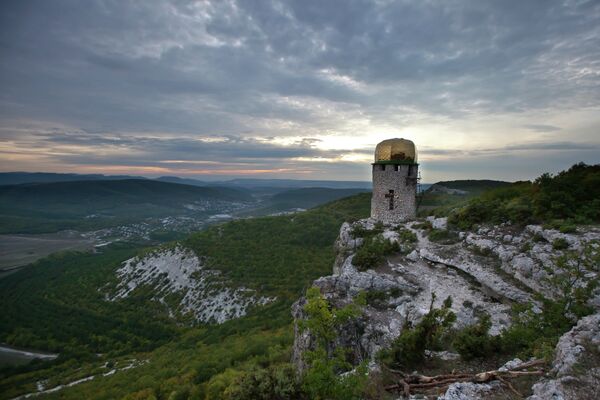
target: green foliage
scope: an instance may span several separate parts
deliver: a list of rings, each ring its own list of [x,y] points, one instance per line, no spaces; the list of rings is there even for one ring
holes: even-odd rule
[[[400,242],[405,243],[416,243],[418,239],[417,238],[416,234],[409,230],[400,226],[401,227],[399,227],[395,229],[398,233]]]
[[[295,208],[300,208],[307,209],[315,207],[322,204],[355,195],[361,193],[367,192],[367,189],[344,189],[322,188],[303,188],[284,191],[276,194],[267,200],[267,207],[271,210],[287,210]]]
[[[432,229],[428,235],[429,240],[436,243],[445,244],[452,244],[458,242],[459,238],[457,233],[453,231],[442,229]]]
[[[571,329],[578,319],[593,312],[593,308],[588,305],[588,301],[599,284],[599,278],[584,279],[585,275],[600,263],[600,254],[594,247],[598,243],[588,243],[581,253],[570,251],[566,252],[556,260],[556,269],[552,270],[548,283],[552,285],[559,294],[556,299],[550,299],[540,296],[536,299],[542,304],[541,311],[536,311],[531,304],[525,305],[515,305],[513,311],[513,324],[502,333],[501,341],[503,351],[510,353],[518,352],[524,356],[535,356],[549,357],[561,335]]]
[[[256,366],[242,373],[235,382],[225,389],[223,398],[235,400],[291,400],[301,398],[302,394],[300,384],[297,378],[295,368],[290,363],[280,363],[271,365],[266,368],[261,368]]]
[[[262,294],[276,297],[292,303],[313,280],[329,272],[335,256],[332,244],[338,235],[340,226],[344,221],[368,216],[368,194],[360,194],[355,196],[337,201],[305,212],[292,215],[254,218],[232,221],[225,224],[213,226],[190,236],[184,243],[200,256],[206,257],[206,262],[209,268],[221,271],[224,277],[234,285],[243,286],[258,290]]]
[[[419,206],[422,211],[435,209],[433,214],[438,215],[444,215],[444,209],[456,206],[463,203],[469,199],[479,195],[487,190],[493,189],[510,185],[510,183],[506,182],[487,180],[458,180],[454,181],[438,182],[421,195],[419,201]],[[464,192],[459,194],[446,192],[443,190],[435,190],[441,187],[449,189],[457,189]]]
[[[304,307],[307,316],[301,328],[309,329],[316,341],[316,348],[312,351],[307,351],[304,356],[308,367],[302,379],[302,387],[310,399],[359,399],[366,382],[366,365],[360,365],[354,373],[350,373],[340,377],[339,372],[350,371],[351,365],[346,361],[345,353],[346,349],[337,348],[333,354],[328,354],[327,349],[331,348],[331,343],[335,338],[336,328],[359,316],[360,311],[355,304],[350,304],[342,308],[330,310],[330,306],[321,294],[318,288],[314,287],[306,291],[307,302]]]
[[[558,227],[558,230],[562,233],[575,233],[577,232],[577,228],[575,224],[569,222],[565,222]]]
[[[533,221],[533,217],[531,209],[530,196],[532,185],[528,182],[518,182],[510,186],[494,189],[484,193],[480,196],[469,201],[464,207],[457,209],[450,213],[448,223],[462,230],[467,230],[478,224],[487,223],[499,224],[505,222],[512,221],[516,223],[526,224]]]
[[[489,335],[489,330],[492,326],[490,315],[486,313],[482,316],[476,324],[466,327],[457,333],[454,340],[453,345],[464,360],[469,360],[486,357],[499,351],[500,347],[499,338]]]
[[[430,221],[424,220],[424,221],[413,225],[413,228],[418,229],[422,229],[428,231],[432,230],[433,228],[432,224]]]
[[[340,350],[333,358],[328,357],[324,349],[320,348],[306,355],[310,367],[304,375],[303,380],[302,387],[309,399],[320,400],[343,400],[362,399],[365,386],[368,378],[366,364],[361,364],[355,371],[342,376],[338,375],[337,371],[346,371],[351,367],[348,363],[344,361],[344,354]]]
[[[482,247],[474,244],[474,245],[467,246],[471,252],[476,255],[484,257],[497,257],[497,256],[491,248],[487,247]]]
[[[566,239],[562,238],[557,238],[552,242],[552,246],[554,250],[564,250],[568,248],[569,248],[569,244]]]
[[[390,296],[389,292],[382,290],[375,290],[371,290],[365,291],[366,297],[366,303],[371,306],[375,308],[382,308],[386,307]]]
[[[384,261],[386,255],[391,254],[400,250],[398,243],[385,239],[380,235],[367,239],[365,241],[355,254],[352,261],[359,271],[363,271],[375,268]]]
[[[366,240],[383,233],[384,227],[381,222],[377,222],[372,229],[366,229],[363,225],[359,224],[354,226],[350,233],[353,238],[363,238]]]
[[[489,315],[484,314],[477,324],[463,329],[456,334],[453,345],[465,360],[476,358],[484,358],[496,353],[501,353],[523,357],[533,356],[551,358],[558,339],[566,332],[571,329],[578,319],[593,312],[593,308],[588,305],[588,301],[599,284],[598,278],[588,280],[583,277],[600,262],[600,255],[594,247],[596,243],[588,243],[581,253],[570,251],[555,259],[556,267],[547,281],[559,295],[554,300],[537,295],[536,299],[541,305],[541,309],[537,309],[533,304],[517,304],[513,306],[512,325],[496,337],[488,335],[491,324]]]
[[[413,327],[406,325],[399,337],[395,339],[389,351],[383,352],[382,358],[385,363],[404,368],[411,368],[416,366],[423,362],[425,354],[425,349],[438,350],[449,333],[452,326],[456,320],[456,315],[450,310],[453,300],[449,297],[445,300],[441,308],[434,308],[435,294],[433,294],[429,311],[417,325]]]
[[[102,291],[98,290],[114,277],[114,271],[125,260],[137,253],[140,249],[123,244],[111,246],[96,254],[71,252],[57,253],[0,280],[0,302],[3,306],[3,311],[0,315],[0,341],[16,346],[57,351],[66,355],[105,353],[118,354],[129,351],[145,351],[156,347],[171,339],[178,329],[162,309],[148,302],[152,294],[116,302],[107,302]]]
[[[476,224],[489,223],[497,224],[507,222],[521,225],[525,225],[530,223],[557,220],[571,221],[577,223],[600,222],[600,165],[594,165],[590,166],[580,163],[554,176],[547,174],[541,176],[532,183],[528,182],[518,182],[506,187],[491,190],[474,199],[470,200],[465,206],[454,210],[449,217],[449,223],[463,230],[472,229]]]
[[[150,361],[127,370],[122,370],[45,396],[50,399],[111,399],[127,397],[133,399],[226,398],[228,388],[233,388],[251,371],[288,362],[293,338],[290,308],[305,286],[318,277],[329,272],[333,261],[332,245],[343,221],[368,217],[370,195],[361,194],[292,216],[259,218],[223,224],[191,236],[187,242],[202,256],[206,256],[230,283],[254,288],[262,295],[276,295],[277,301],[251,310],[247,316],[220,324],[196,327],[179,326],[167,316],[164,307],[150,300],[152,293],[141,291],[135,296],[115,302],[106,302],[101,288],[115,279],[114,271],[122,261],[139,253],[141,249],[124,245],[106,247],[98,254],[70,253],[50,257],[0,280],[0,300],[3,306],[0,321],[2,340],[29,347],[62,350],[61,356],[55,361],[37,362],[21,367],[0,370],[0,399],[8,399],[36,390],[34,382],[48,379],[47,388],[93,375],[110,372],[104,365],[123,366],[131,359]],[[335,311],[334,320],[345,321],[353,315],[353,309]]]
[[[192,204],[198,200],[225,201],[252,201],[250,195],[246,192],[230,188],[190,186],[142,179],[126,179],[122,180],[100,180],[42,183],[0,186],[0,233],[41,233],[72,229],[86,231],[137,222],[149,217],[159,217],[190,214],[190,210],[184,207],[185,204]]]
[[[308,329],[316,338],[322,342],[321,344],[325,346],[335,337],[334,324],[334,315],[329,308],[329,304],[324,298],[317,287],[312,287],[307,290],[306,295],[307,302],[304,307],[307,317],[303,322],[302,329]]]

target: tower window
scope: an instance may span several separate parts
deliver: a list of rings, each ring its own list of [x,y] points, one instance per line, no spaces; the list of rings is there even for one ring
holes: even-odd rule
[[[398,171],[399,169],[399,165],[398,164],[394,164],[394,171]]]
[[[385,197],[388,198],[389,202],[389,210],[393,210],[394,208],[394,190],[389,190]]]

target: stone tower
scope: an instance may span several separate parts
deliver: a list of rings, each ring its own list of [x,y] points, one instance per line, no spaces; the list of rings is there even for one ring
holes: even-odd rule
[[[373,191],[371,203],[371,218],[387,224],[399,223],[416,218],[416,200],[418,173],[417,154],[413,141],[402,139],[390,139],[381,142],[376,146],[372,177]]]

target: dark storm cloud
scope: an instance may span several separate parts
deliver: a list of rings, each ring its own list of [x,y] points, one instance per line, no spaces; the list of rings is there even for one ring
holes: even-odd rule
[[[5,1],[0,9],[0,88],[0,135],[15,146],[77,145],[136,149],[149,160],[192,158],[243,160],[276,159],[283,165],[286,158],[332,156],[318,149],[317,134],[326,135],[355,118],[405,126],[417,119],[456,121],[473,115],[516,114],[538,110],[575,110],[600,106],[600,2],[591,1],[479,1],[272,0],[166,1],[71,0]],[[38,137],[10,133],[10,128],[30,119],[73,127],[75,132],[66,135],[63,129]],[[288,147],[255,139],[286,135],[307,138]],[[536,133],[554,133],[562,128],[534,121],[521,126]],[[58,160],[85,163],[86,156],[62,155]],[[206,142],[193,139],[215,136],[229,138],[223,142]],[[429,155],[449,155],[454,150],[430,149]],[[100,151],[94,160],[116,161]],[[569,138],[573,151],[579,145],[576,139]],[[516,145],[508,150],[523,149],[530,145]],[[142,132],[166,135],[160,139]]]

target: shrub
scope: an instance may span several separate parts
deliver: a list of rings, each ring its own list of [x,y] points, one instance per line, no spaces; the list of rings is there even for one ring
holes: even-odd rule
[[[414,327],[406,326],[398,338],[393,341],[390,351],[383,352],[381,356],[384,362],[399,367],[411,368],[421,363],[424,359],[426,349],[436,350],[440,348],[443,339],[449,334],[450,330],[456,319],[456,315],[450,310],[453,300],[449,297],[445,300],[441,308],[437,309],[433,308],[435,298],[435,294],[433,294],[428,314]]]
[[[533,246],[532,245],[530,242],[525,242],[520,248],[520,252],[523,253],[525,253],[531,250]]]
[[[575,225],[571,223],[566,223],[564,224],[559,226],[558,230],[562,233],[576,233],[577,231],[577,229]]]
[[[366,229],[363,225],[359,224],[354,226],[350,233],[353,238],[362,238],[367,239],[382,233],[384,231],[384,227],[381,222],[377,222],[372,229]]]
[[[499,350],[500,344],[499,338],[488,335],[491,327],[491,317],[486,313],[479,319],[478,323],[467,327],[458,332],[454,340],[453,344],[456,349],[463,359],[468,360],[485,357]]]
[[[568,248],[569,248],[569,244],[566,239],[562,238],[557,238],[552,242],[552,246],[554,250],[564,250]]]
[[[238,379],[236,383],[225,390],[226,399],[251,400],[268,400],[273,399],[288,400],[301,398],[300,385],[296,376],[296,372],[292,364],[276,364],[263,369],[256,366],[242,374]]]
[[[414,243],[418,241],[416,234],[409,230],[404,228],[397,228],[396,231],[398,232],[399,236],[399,240],[404,243]]]
[[[351,370],[351,366],[345,359],[346,348],[337,348],[332,355],[325,349],[330,349],[336,333],[336,328],[359,315],[358,306],[351,304],[339,309],[331,309],[329,304],[321,294],[318,288],[314,287],[307,290],[307,303],[304,307],[307,317],[300,329],[310,329],[316,340],[316,346],[314,350],[305,352],[304,357],[308,367],[302,378],[302,388],[310,399],[360,399],[367,377],[365,364],[357,367],[356,373],[350,373],[343,376],[338,373]]]
[[[387,301],[389,300],[390,294],[383,290],[367,290],[366,293],[366,303],[371,306],[377,308],[382,308],[387,306]]]
[[[469,230],[480,224],[496,224],[508,222],[523,226],[535,222],[558,220],[568,220],[578,223],[600,222],[600,165],[590,166],[580,163],[556,175],[544,174],[533,182],[517,182],[509,186],[491,190],[483,193],[480,197],[472,199],[463,207],[451,211],[448,222],[462,230]]]
[[[399,247],[398,243],[389,241],[378,235],[369,240],[365,239],[365,243],[360,247],[354,256],[353,263],[357,268],[358,270],[363,271],[377,267],[383,261],[385,256],[393,253],[399,251]]]
[[[593,247],[598,244],[594,242],[587,244],[582,252],[568,251],[556,259],[556,268],[552,269],[553,274],[547,281],[559,295],[553,300],[540,296],[536,298],[542,304],[541,311],[534,312],[531,304],[521,304],[513,306],[513,324],[508,329],[504,330],[501,336],[501,345],[504,352],[512,353],[519,352],[521,356],[527,357],[533,355],[549,358],[560,336],[569,330],[580,318],[593,312],[593,308],[587,304],[599,284],[599,278],[585,279],[587,272],[600,262],[600,253]]]
[[[431,241],[441,244],[452,244],[458,242],[459,238],[457,233],[449,230],[434,229],[430,231],[428,236]]]
[[[490,248],[477,246],[478,245],[472,245],[468,247],[471,251],[473,254],[484,257],[498,257],[496,253]]]
[[[433,227],[430,221],[425,220],[425,221],[418,223],[413,225],[413,228],[418,229],[428,230],[432,230],[433,228]]]

